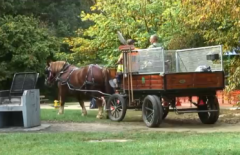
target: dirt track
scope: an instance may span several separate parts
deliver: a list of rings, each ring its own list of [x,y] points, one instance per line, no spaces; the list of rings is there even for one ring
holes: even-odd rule
[[[105,131],[112,132],[133,131],[152,131],[173,132],[196,132],[200,133],[215,132],[239,132],[240,130],[240,124],[236,124],[232,125],[228,124],[205,125],[200,124],[182,125],[174,125],[166,123],[164,123],[158,128],[147,128],[144,124],[140,125],[140,124],[136,125],[124,124],[117,125],[111,124],[106,124],[86,123],[53,123],[55,124],[51,124],[51,127],[44,131],[51,132],[67,132],[71,131],[86,132],[107,132]]]
[[[103,132],[107,131],[109,132],[136,131],[150,131],[173,132],[196,132],[200,133],[215,132],[240,132],[240,111],[235,111],[225,110],[221,112],[219,120],[216,124],[212,125],[206,125],[202,124],[198,118],[197,114],[190,114],[178,115],[171,113],[161,125],[160,127],[156,128],[150,128],[146,127],[144,123],[138,119],[137,121],[132,120],[127,122],[119,122],[121,123],[114,122],[106,123],[51,123],[51,127],[44,131],[51,132],[62,132],[71,131],[94,132]],[[42,123],[48,123],[47,121]]]

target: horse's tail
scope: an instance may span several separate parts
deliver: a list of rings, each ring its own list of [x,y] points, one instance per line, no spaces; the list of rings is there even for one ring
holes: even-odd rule
[[[107,68],[103,68],[102,73],[103,71],[104,78],[105,92],[105,93],[112,94],[114,93],[114,90],[111,86],[109,82],[110,78],[110,73],[108,69]]]

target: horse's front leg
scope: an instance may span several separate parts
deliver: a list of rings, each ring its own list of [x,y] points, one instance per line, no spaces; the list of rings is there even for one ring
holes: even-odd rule
[[[102,99],[97,99],[96,101],[98,108],[98,113],[96,117],[97,118],[102,119],[103,115],[103,103],[102,105],[103,101]]]
[[[60,97],[60,102],[59,100],[60,105],[58,113],[58,115],[60,115],[64,113],[64,109],[65,99],[62,97]]]
[[[60,88],[59,95],[59,101],[60,105],[58,113],[58,115],[60,115],[64,113],[64,109],[65,99],[65,92],[61,91],[61,90]]]

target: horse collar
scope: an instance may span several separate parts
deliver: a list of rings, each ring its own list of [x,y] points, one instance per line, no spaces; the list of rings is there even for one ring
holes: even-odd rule
[[[63,72],[68,69],[71,65],[70,64],[66,62],[60,72]]]
[[[70,76],[71,76],[74,71],[80,69],[78,68],[73,68],[68,75],[65,81],[60,78],[61,75],[58,76],[57,81],[61,81],[61,85],[64,85],[68,83],[69,81]]]

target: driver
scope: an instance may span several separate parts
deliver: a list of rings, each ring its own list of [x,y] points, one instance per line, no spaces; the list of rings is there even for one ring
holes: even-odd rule
[[[118,65],[117,70],[116,76],[117,80],[117,83],[120,83],[121,81],[121,80],[123,73],[123,53],[121,53],[117,62]],[[127,45],[134,45],[135,41],[136,40],[130,39],[127,40]],[[139,48],[135,48],[133,49],[137,49]]]

